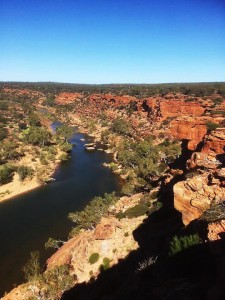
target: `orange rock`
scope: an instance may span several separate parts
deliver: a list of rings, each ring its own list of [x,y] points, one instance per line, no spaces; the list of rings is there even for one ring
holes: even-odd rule
[[[206,136],[203,142],[204,144],[202,151],[203,152],[205,153],[214,152],[217,154],[224,154],[225,150],[225,128],[217,128],[217,129]]]
[[[211,155],[207,153],[198,152],[194,152],[189,160],[187,160],[186,167],[187,165],[187,169],[193,169],[199,167],[203,167],[209,169],[216,169],[221,163],[216,159],[216,155]]]
[[[78,99],[80,99],[82,95],[79,93],[75,93],[63,92],[56,96],[56,104],[70,104],[77,100]]]
[[[198,144],[200,143],[207,132],[207,129],[204,121],[200,121],[195,119],[191,119],[187,120],[173,120],[171,123],[170,131],[171,129],[171,134],[174,138],[182,140],[185,139],[185,140],[189,140],[188,145],[188,149],[191,150],[195,150]]]
[[[163,118],[182,116],[200,116],[204,113],[205,109],[198,104],[199,103],[191,102],[187,102],[172,100],[165,100],[167,101],[162,101],[160,104],[160,110]]]
[[[117,224],[115,221],[115,219],[109,218],[102,218],[101,222],[97,225],[95,230],[94,233],[94,238],[98,240],[102,240],[109,239],[115,231],[116,229],[116,227],[121,227],[120,222],[119,224],[119,220]]]
[[[225,199],[225,189],[217,185],[211,185],[208,179],[208,173],[203,173],[205,174],[195,176],[191,179],[187,179],[186,181],[182,181],[175,184],[173,189],[174,191],[174,205],[175,209],[176,209],[182,213],[182,219],[184,224],[187,225],[193,220],[199,218],[205,210],[209,208],[212,202],[216,202],[218,203],[224,199]]]
[[[225,232],[225,220],[220,220],[222,221],[215,222],[208,224],[208,239],[211,241],[213,241],[221,239],[220,234]]]

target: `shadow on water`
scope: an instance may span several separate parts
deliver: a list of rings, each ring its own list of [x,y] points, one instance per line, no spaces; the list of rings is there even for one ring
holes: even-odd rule
[[[72,224],[67,218],[69,212],[80,210],[95,196],[102,195],[107,192],[120,191],[121,183],[119,177],[113,174],[109,169],[104,167],[102,163],[112,161],[112,156],[104,152],[96,151],[91,153],[84,151],[84,145],[91,137],[78,133],[73,136],[71,142],[76,145],[73,148],[70,159],[61,165],[56,171],[54,175],[56,181],[48,185],[36,189],[7,201],[0,203],[0,236],[1,240],[0,255],[0,295],[12,288],[14,284],[20,284],[23,280],[23,273],[21,269],[29,258],[31,251],[39,250],[41,254],[43,264],[52,252],[44,250],[44,245],[49,237],[58,238],[66,240]],[[84,137],[86,141],[81,141]]]
[[[146,218],[142,224],[133,232],[134,239],[138,242],[139,248],[131,252],[125,259],[121,259],[118,263],[109,269],[100,273],[98,277],[87,283],[78,284],[70,290],[64,293],[61,300],[131,300],[147,299],[156,300],[220,300],[225,299],[225,238],[218,241],[199,244],[188,248],[180,252],[173,256],[169,256],[170,244],[171,238],[175,235],[188,235],[198,232],[203,242],[207,237],[207,224],[202,221],[193,221],[186,227],[183,226],[180,213],[173,209],[172,202],[173,193],[172,189],[175,182],[169,183],[169,185],[162,187],[160,192],[164,205],[159,211],[155,212]],[[151,262],[150,258],[156,259],[155,263]]]

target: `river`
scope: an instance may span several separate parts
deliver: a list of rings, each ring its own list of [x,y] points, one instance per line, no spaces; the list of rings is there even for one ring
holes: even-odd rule
[[[84,150],[84,144],[91,141],[89,136],[77,132],[71,139],[71,143],[75,144],[72,150],[70,159],[60,165],[54,175],[55,181],[45,186],[36,189],[7,201],[0,203],[0,236],[1,240],[0,253],[0,295],[9,290],[23,281],[23,275],[22,268],[30,257],[30,252],[36,250],[40,251],[42,265],[53,252],[51,250],[45,251],[44,245],[49,237],[67,240],[68,234],[73,224],[67,218],[69,212],[80,210],[95,196],[103,195],[105,193],[114,191],[119,192],[121,187],[121,182],[118,176],[114,174],[107,168],[101,164],[112,161],[112,156],[100,151],[88,152]],[[85,138],[85,141],[80,140]]]

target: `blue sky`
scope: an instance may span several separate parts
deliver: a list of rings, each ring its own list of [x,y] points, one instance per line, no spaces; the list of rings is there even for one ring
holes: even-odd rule
[[[150,83],[173,82],[225,81],[225,0],[123,0],[0,0],[0,81],[49,81],[83,83]]]

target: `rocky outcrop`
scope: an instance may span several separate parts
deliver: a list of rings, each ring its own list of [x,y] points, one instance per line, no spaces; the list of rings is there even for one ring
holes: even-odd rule
[[[172,100],[165,100],[167,101],[162,101],[160,104],[160,110],[163,118],[173,117],[182,116],[191,116],[195,117],[198,116],[202,116],[205,110],[202,106],[195,102],[187,102]]]
[[[77,100],[81,98],[83,96],[79,93],[74,93],[64,92],[57,95],[55,100],[56,104],[70,104]]]
[[[208,239],[211,241],[213,241],[221,239],[221,234],[225,232],[225,220],[220,220],[222,221],[219,221],[208,224]]]
[[[224,154],[225,150],[225,128],[217,128],[217,129],[211,132],[210,134],[206,135],[203,141],[204,146],[203,147],[202,152],[206,153],[213,152],[217,154]]]
[[[206,173],[194,176],[194,177],[185,181],[181,181],[174,185],[174,205],[175,209],[176,209],[182,213],[182,219],[184,224],[187,225],[193,220],[199,218],[205,210],[209,208],[212,203],[218,203],[225,199],[225,189],[217,184],[212,184],[212,179],[210,179],[208,173]]]
[[[175,138],[175,139],[184,140],[188,140],[188,144],[187,146],[189,150],[195,150],[199,143],[200,143],[207,132],[207,127],[206,129],[205,121],[201,121],[197,119],[189,119],[191,118],[184,120],[173,120],[170,124],[171,136]]]
[[[91,102],[97,103],[101,102],[101,103],[105,102],[107,104],[114,106],[127,105],[131,102],[133,101],[137,101],[137,98],[132,96],[126,95],[121,96],[117,96],[110,94],[93,94],[89,96],[88,100]]]
[[[117,263],[119,259],[124,258],[130,251],[138,248],[138,245],[133,236],[133,232],[142,222],[145,216],[131,219],[121,219],[120,221],[113,216],[109,215],[108,217],[103,217],[94,230],[85,230],[67,242],[54,254],[51,257],[47,262],[47,268],[50,269],[58,265],[69,264],[74,271],[73,271],[76,276],[78,282],[89,281],[91,274],[95,276],[99,273],[99,267],[103,262],[103,258],[107,257],[111,260],[110,265]],[[130,197],[122,197],[116,204],[111,207],[109,211],[117,212],[128,207],[132,207],[139,201],[142,194],[137,194]],[[99,261],[94,264],[89,263],[89,258],[92,253],[99,253]]]
[[[204,168],[202,167],[209,169],[215,169],[222,164],[217,158],[216,160],[216,155],[214,154],[210,154],[199,152],[194,152],[189,160],[188,159],[186,165],[188,170],[199,168]]]

